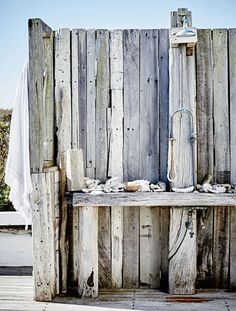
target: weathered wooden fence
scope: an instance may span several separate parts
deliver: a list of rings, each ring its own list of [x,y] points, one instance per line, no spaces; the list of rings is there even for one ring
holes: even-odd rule
[[[169,34],[167,29],[137,30],[104,30],[64,29],[54,32],[40,20],[29,20],[30,76],[31,168],[36,184],[40,183],[37,176],[44,178],[45,167],[56,165],[60,168],[62,190],[64,186],[62,155],[64,151],[74,148],[83,148],[86,175],[104,181],[110,176],[118,176],[125,181],[144,178],[154,182],[160,180],[167,181],[167,172],[169,124]],[[236,112],[236,29],[198,30],[198,42],[196,46],[196,62],[194,68],[196,75],[197,170],[198,183],[202,181],[206,174],[213,174],[215,182],[226,183],[236,183],[236,126],[234,121]],[[144,286],[167,289],[168,284],[168,244],[170,208],[124,207],[98,207],[98,271],[100,287],[122,287],[126,288]],[[234,242],[236,235],[236,207],[207,207],[197,212],[197,286],[204,287],[236,288],[236,249]],[[51,236],[55,236],[53,249],[55,256],[48,254],[48,250],[41,250],[40,257],[35,258],[35,266],[47,260],[51,261],[56,280],[55,284],[45,279],[45,269],[35,276],[36,286],[36,300],[49,299],[56,294],[78,286],[79,209],[61,204],[60,223],[51,228]],[[44,236],[48,230],[47,220],[52,221],[53,214],[44,213],[35,234],[34,241],[48,241],[48,237]],[[49,200],[50,194],[44,196],[42,200]],[[42,203],[39,208],[48,208]],[[41,284],[37,283],[39,279],[43,280]],[[35,257],[39,254],[36,249]]]

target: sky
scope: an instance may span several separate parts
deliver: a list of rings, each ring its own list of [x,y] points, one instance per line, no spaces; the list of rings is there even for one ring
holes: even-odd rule
[[[169,12],[182,7],[187,8],[192,11],[193,21],[193,26],[200,28],[236,28],[236,0],[135,0],[45,0],[0,0],[0,11],[1,15],[0,24],[1,28],[0,59],[0,108],[12,108],[14,100],[18,79],[23,66],[28,57],[28,19],[39,17],[45,22],[54,30],[61,28],[95,28],[118,29],[133,28],[137,29],[158,28],[169,28]]]

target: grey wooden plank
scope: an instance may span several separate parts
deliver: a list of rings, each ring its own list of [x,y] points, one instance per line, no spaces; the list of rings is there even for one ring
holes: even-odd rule
[[[87,56],[86,35],[86,31],[82,29],[79,29],[78,32],[78,95],[79,117],[79,146],[83,151],[83,156],[85,160],[86,158],[86,154],[87,148],[86,150],[87,136]],[[84,166],[86,169],[86,164],[84,160]]]
[[[95,68],[96,61],[95,38],[95,30],[87,30],[87,154],[86,167],[92,169],[88,170],[87,168],[87,175],[92,178],[96,177],[94,173],[95,166],[96,153],[95,130],[96,127],[95,124],[96,115],[95,110],[96,90],[95,81],[96,83]]]
[[[212,262],[213,264],[213,223],[214,207],[209,207],[205,210],[197,211],[197,275],[196,284],[197,288],[213,288]]]
[[[43,96],[43,87],[44,67],[45,63],[44,58],[44,48],[43,35],[44,29],[46,25],[39,19],[30,19],[29,22],[29,126],[31,130],[29,136],[30,144],[30,154],[31,172],[34,173],[38,172],[42,172],[43,168],[44,154],[44,125]],[[51,33],[51,29],[47,26],[49,32]]]
[[[213,29],[213,39],[212,43],[213,47],[213,58],[214,68],[213,72],[214,90],[214,144],[215,150],[214,154],[215,158],[215,181],[221,183],[229,182],[230,176],[230,155],[229,126],[229,116],[228,93],[228,77],[227,36],[227,29]]]
[[[234,159],[235,159],[236,155],[236,127],[235,123],[236,115],[235,116],[236,110],[235,104],[236,102],[236,60],[235,62],[236,56],[236,30],[235,28],[233,29],[229,29],[228,39],[229,59],[229,84],[230,116],[230,142],[231,170],[231,175],[230,182],[232,183],[236,183],[236,167]]]
[[[174,295],[189,294],[195,294],[196,264],[196,211],[192,211],[192,223],[194,235],[191,237],[185,225],[188,220],[189,222],[189,213],[188,209],[180,208],[175,207],[170,210],[170,222],[169,245],[169,293]]]
[[[123,230],[124,235],[123,240],[123,288],[139,288],[139,216],[140,216],[139,212],[139,208],[130,206],[124,209],[123,212],[124,217]]]
[[[235,259],[236,253],[236,247],[235,243],[236,237],[236,207],[231,207],[230,214],[230,247],[229,245],[230,249],[229,268],[229,285],[230,289],[235,290],[236,288],[236,263]]]
[[[124,161],[124,179],[125,181],[137,179],[144,177],[140,175],[139,137],[140,133],[139,106],[139,30],[123,30],[123,36],[124,74]]]
[[[178,193],[170,192],[166,193],[144,192],[137,192],[135,193],[114,193],[95,195],[80,193],[73,193],[73,205],[76,206],[90,205],[97,206],[112,206],[110,205],[122,206],[186,206],[202,207],[209,206],[236,206],[236,198],[234,194],[212,194],[193,192],[195,193]]]
[[[229,233],[230,209],[226,207],[219,207],[214,209],[214,222],[213,233],[214,231],[213,240],[213,279],[214,287],[219,288],[228,288],[229,276]]]
[[[140,173],[143,178],[156,183],[159,179],[159,110],[158,87],[159,72],[158,71],[158,30],[141,30],[140,33]]]
[[[197,134],[198,138],[197,143],[197,148],[198,152],[197,157],[198,161],[197,170],[198,183],[200,183],[200,185],[207,174],[213,176],[214,156],[213,127],[213,84],[212,77],[213,73],[211,35],[211,30],[207,29],[198,29],[198,42],[196,46],[196,66],[197,80],[196,78],[197,88],[196,106],[197,112]]]
[[[158,33],[159,33],[159,42],[158,46],[159,50],[158,54],[159,60],[158,59],[159,69],[159,119],[160,123],[159,130],[159,152],[160,174],[160,180],[167,182],[167,170],[168,148],[168,144],[169,122],[169,31],[166,29],[160,29]]]
[[[112,286],[111,267],[111,211],[110,207],[99,207],[98,210],[98,274],[99,288],[111,288]]]
[[[169,236],[170,216],[170,210],[165,208],[161,208],[160,211],[160,227],[161,234],[160,232],[161,242],[161,265],[160,269],[161,273],[160,286],[162,290],[168,290],[168,272],[169,262],[168,258],[169,250],[168,245],[169,247]]]
[[[96,101],[96,177],[104,182],[107,178],[108,160],[108,152],[107,131],[106,114],[106,110],[109,106],[109,30],[96,30],[96,46],[97,68]]]
[[[160,288],[160,270],[161,256],[160,221],[160,208],[153,208],[142,206],[140,209],[140,286],[144,286],[150,288]]]

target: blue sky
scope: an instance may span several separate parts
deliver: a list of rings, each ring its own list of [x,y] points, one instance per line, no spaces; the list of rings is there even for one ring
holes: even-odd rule
[[[0,108],[11,108],[13,104],[18,78],[22,67],[28,55],[28,35],[27,22],[29,18],[39,17],[47,23],[51,28],[55,30],[59,28],[106,28],[111,29],[134,28],[169,28],[169,12],[175,10],[179,7],[187,7],[192,11],[193,19],[193,25],[199,28],[236,28],[236,0],[226,0],[222,1],[216,0],[137,0],[49,0],[0,0],[0,7],[1,17],[0,21],[1,31],[0,58]]]

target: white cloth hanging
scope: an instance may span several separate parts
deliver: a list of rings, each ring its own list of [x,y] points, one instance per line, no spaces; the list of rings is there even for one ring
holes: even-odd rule
[[[30,172],[29,145],[29,126],[28,103],[28,61],[22,71],[18,82],[15,100],[13,107],[10,134],[9,151],[6,166],[5,182],[11,187],[9,198],[12,202],[15,209],[22,215],[26,222],[26,229],[32,222],[32,213],[30,199],[30,194],[32,191],[32,186]]]

